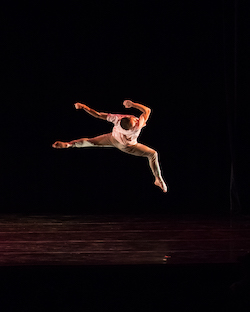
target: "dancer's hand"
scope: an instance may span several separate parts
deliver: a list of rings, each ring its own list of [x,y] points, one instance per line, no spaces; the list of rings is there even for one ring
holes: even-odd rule
[[[88,106],[84,104],[80,103],[75,103],[74,105],[76,109],[88,109]]]
[[[81,109],[82,108],[82,104],[80,103],[75,103],[74,105],[76,109]]]
[[[133,102],[129,100],[125,100],[123,103],[123,104],[125,107],[126,108],[131,108],[133,106]]]

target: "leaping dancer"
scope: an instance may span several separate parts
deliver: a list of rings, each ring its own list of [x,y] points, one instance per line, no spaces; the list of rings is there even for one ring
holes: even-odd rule
[[[112,122],[114,125],[112,133],[105,134],[92,138],[83,138],[67,142],[56,141],[52,146],[58,149],[75,147],[79,148],[86,147],[114,147],[126,153],[138,156],[147,157],[149,162],[150,167],[155,178],[154,184],[162,189],[163,192],[167,193],[167,186],[162,177],[158,158],[158,154],[155,150],[137,142],[137,139],[143,127],[145,126],[151,112],[151,109],[141,104],[135,103],[129,100],[124,100],[123,105],[127,108],[136,108],[142,112],[139,118],[132,115],[127,115],[104,113],[98,112],[84,104],[80,103],[74,103],[76,109],[83,109],[88,113],[94,117]]]

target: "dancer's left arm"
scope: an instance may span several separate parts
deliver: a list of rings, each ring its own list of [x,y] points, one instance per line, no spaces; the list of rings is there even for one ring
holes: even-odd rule
[[[143,113],[140,116],[140,124],[141,126],[145,125],[151,113],[151,109],[148,107],[144,105],[137,103],[133,102],[130,100],[125,100],[123,103],[123,105],[127,108],[132,108],[132,107],[137,109],[141,111]]]
[[[108,113],[106,113],[98,112],[84,104],[80,103],[76,103],[74,104],[76,109],[83,109],[89,114],[96,118],[103,119],[103,120],[107,120]]]

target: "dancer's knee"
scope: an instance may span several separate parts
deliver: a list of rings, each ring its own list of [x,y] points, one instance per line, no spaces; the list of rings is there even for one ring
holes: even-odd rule
[[[70,142],[69,142],[72,146],[73,147],[86,147],[93,146],[93,145],[90,141],[90,139],[86,138],[81,138],[83,139],[74,140]]]
[[[154,161],[156,161],[158,159],[158,155],[157,151],[153,150],[151,150],[148,154],[147,156],[149,160]]]
[[[84,139],[86,143],[84,144],[91,146],[95,146],[99,145],[97,140],[94,139],[96,138],[88,138]]]

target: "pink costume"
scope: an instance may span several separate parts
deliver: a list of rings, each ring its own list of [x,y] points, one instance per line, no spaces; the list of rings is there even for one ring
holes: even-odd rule
[[[142,128],[146,125],[145,120],[142,127],[140,127],[139,123],[142,118],[144,119],[144,117],[136,118],[137,120],[136,124],[132,129],[128,130],[123,129],[120,124],[122,118],[127,117],[131,117],[131,115],[110,114],[108,114],[107,119],[107,121],[112,122],[114,125],[112,133],[112,135],[117,141],[123,145],[133,145],[137,144],[137,139],[140,133]]]

